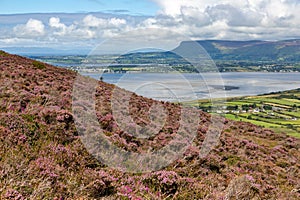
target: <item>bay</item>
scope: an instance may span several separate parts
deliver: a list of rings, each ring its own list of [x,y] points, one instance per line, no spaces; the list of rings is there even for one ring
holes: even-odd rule
[[[229,73],[203,73],[199,74],[193,73],[114,73],[106,73],[102,74],[98,73],[82,73],[82,75],[89,76],[98,80],[103,76],[103,81],[114,84],[120,87],[146,97],[164,101],[179,102],[200,99],[208,99],[255,95],[286,90],[295,89],[300,87],[300,73],[274,73],[252,72],[231,72]]]

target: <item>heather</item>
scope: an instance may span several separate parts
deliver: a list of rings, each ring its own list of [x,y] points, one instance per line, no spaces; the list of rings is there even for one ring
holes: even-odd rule
[[[175,160],[169,165],[159,170],[145,173],[132,173],[112,168],[104,164],[89,153],[81,141],[82,136],[75,125],[72,110],[72,89],[77,73],[38,62],[22,57],[1,52],[0,57],[0,175],[0,199],[300,199],[300,141],[283,133],[278,133],[244,122],[236,122],[217,117],[218,121],[223,124],[220,138],[212,150],[204,157],[199,156],[200,151],[214,118],[210,115],[201,111],[197,111],[199,122],[195,139],[181,158]],[[149,111],[152,104],[158,103],[164,107],[168,114],[165,122],[156,135],[147,139],[137,138],[133,129],[130,124],[125,128],[120,127],[112,111],[111,100],[115,86],[99,81],[96,93],[96,114],[99,121],[99,125],[104,131],[105,137],[118,147],[129,151],[141,153],[161,148],[175,137],[179,129],[180,105],[164,102],[159,102],[139,96],[121,89],[117,89],[120,98],[130,95],[129,111],[135,123],[142,125],[150,124]]]

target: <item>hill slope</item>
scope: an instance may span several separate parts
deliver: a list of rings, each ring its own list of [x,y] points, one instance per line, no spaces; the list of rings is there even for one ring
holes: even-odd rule
[[[196,41],[202,46],[206,49],[207,52],[211,55],[212,59],[221,60],[237,60],[270,61],[276,61],[295,62],[295,61],[299,62],[300,54],[300,40],[295,40],[273,41],[233,41],[211,40],[206,41]],[[184,43],[180,44],[184,46]]]
[[[78,73],[58,68],[22,57],[11,55],[1,51],[0,56],[0,189],[0,199],[152,199],[217,199],[221,198],[234,199],[299,199],[300,195],[300,141],[284,134],[276,134],[269,130],[260,128],[252,124],[229,121],[219,118],[224,124],[221,135],[215,148],[205,157],[199,157],[199,152],[207,134],[212,120],[211,116],[198,110],[200,119],[195,140],[185,153],[183,158],[178,159],[165,168],[158,171],[143,173],[128,173],[113,169],[101,163],[88,153],[81,141],[79,133],[74,124],[74,116],[72,112],[72,91],[74,82]],[[157,135],[147,140],[134,137],[130,131],[124,131],[117,126],[112,114],[111,97],[114,86],[100,81],[96,91],[96,106],[97,116],[107,138],[116,145],[126,150],[141,153],[161,148],[177,135],[179,129],[178,124],[181,108],[177,105],[169,103],[161,103],[121,90],[120,93],[131,95],[130,106],[131,113],[138,124],[149,124],[148,114],[150,106],[155,103],[161,104],[169,112],[166,122]]]
[[[300,53],[300,42],[299,38],[294,40],[272,41],[258,41],[260,40],[245,41],[209,40],[191,41],[184,41],[175,49],[169,52],[130,53],[120,56],[116,61],[120,64],[167,64],[176,70],[188,72],[199,72],[185,59],[176,54],[179,52],[191,52],[196,48],[201,49],[201,46],[215,62],[220,72],[237,71],[268,71],[277,72],[281,70],[286,71],[299,71]],[[208,66],[207,67],[201,66],[201,72],[214,71],[215,69]],[[197,58],[199,63],[204,60]],[[195,46],[199,43],[199,47]]]

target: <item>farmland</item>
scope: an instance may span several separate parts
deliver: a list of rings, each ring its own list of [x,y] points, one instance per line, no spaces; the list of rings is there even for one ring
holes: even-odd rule
[[[220,99],[212,101],[208,100],[201,100],[186,102],[184,104],[199,108],[205,111],[215,114],[219,114],[231,120],[249,122],[255,124],[262,127],[270,129],[276,132],[284,132],[291,136],[300,137],[300,89],[286,91],[273,93],[254,96],[238,97],[226,99]]]

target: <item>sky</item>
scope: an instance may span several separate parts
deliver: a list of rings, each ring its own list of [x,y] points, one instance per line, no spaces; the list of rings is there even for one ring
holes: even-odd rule
[[[47,0],[41,1],[43,0],[0,0],[0,13],[3,14],[29,13],[50,13],[61,12],[70,13],[91,12],[95,12],[99,11],[106,12],[116,12],[129,13],[135,15],[154,15],[159,8],[157,4],[151,1],[139,0],[84,0]]]
[[[294,0],[108,0],[53,0],[49,1],[33,0],[0,0],[0,48],[9,47],[46,47],[58,49],[94,49],[101,45],[107,49],[125,51],[138,48],[172,48],[183,40],[221,39],[226,40],[279,40],[300,38],[300,0]]]

